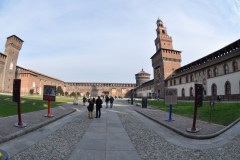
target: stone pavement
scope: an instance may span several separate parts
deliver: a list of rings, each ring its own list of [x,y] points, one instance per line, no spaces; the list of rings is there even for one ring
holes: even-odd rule
[[[101,118],[93,120],[85,134],[79,143],[76,147],[75,151],[71,154],[70,160],[74,160],[78,159],[85,160],[97,160],[95,159],[102,160],[140,160],[138,155],[122,124],[114,110],[105,110],[103,109]]]

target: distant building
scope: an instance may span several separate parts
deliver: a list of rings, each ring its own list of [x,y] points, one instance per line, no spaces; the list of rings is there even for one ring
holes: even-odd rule
[[[88,96],[86,97],[93,96],[93,97],[100,96],[104,96],[108,95],[109,96],[120,97],[124,98],[125,97],[130,97],[131,93],[131,90],[136,87],[136,84],[130,83],[112,83],[102,82],[104,83],[98,82],[65,82],[66,91],[70,92],[69,93],[69,94],[73,92],[78,93],[82,96]]]
[[[150,80],[150,74],[146,72],[142,69],[139,73],[135,74],[136,82],[136,86],[139,86],[146,82]]]
[[[163,23],[159,18],[157,21],[157,28],[156,30],[157,36],[155,40],[156,52],[151,58],[152,60],[152,65],[154,72],[154,79],[148,83],[144,83],[135,89],[135,94],[138,96],[145,96],[143,92],[144,88],[151,88],[154,83],[154,93],[151,93],[152,96],[156,98],[164,98],[165,88],[177,88],[178,99],[184,99],[188,100],[193,99],[194,95],[194,83],[202,84],[204,88],[204,97],[206,101],[212,98],[216,99],[218,95],[224,100],[240,100],[240,43],[240,39],[210,54],[186,65],[181,68],[181,52],[173,49],[172,39],[167,33],[166,27],[164,27]],[[153,92],[150,90],[147,92]]]

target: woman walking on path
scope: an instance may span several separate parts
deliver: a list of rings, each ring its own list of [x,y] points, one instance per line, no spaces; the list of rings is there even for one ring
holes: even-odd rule
[[[100,118],[101,117],[101,113],[102,103],[103,103],[99,95],[96,101],[96,117],[94,118]]]
[[[94,104],[92,100],[93,99],[89,99],[88,101],[89,105],[87,106],[88,112],[88,117],[89,119],[93,119],[92,113],[94,109]]]

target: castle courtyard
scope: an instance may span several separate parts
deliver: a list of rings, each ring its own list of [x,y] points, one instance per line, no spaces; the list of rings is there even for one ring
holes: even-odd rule
[[[29,122],[29,127],[14,131],[15,133],[9,136],[8,132],[12,132],[12,122],[11,117],[1,118],[1,125],[5,122],[5,129],[0,131],[1,139],[1,149],[8,153],[9,159],[23,160],[48,160],[46,159],[92,160],[96,159],[103,160],[157,160],[165,159],[163,160],[200,159],[211,159],[215,160],[224,159],[238,160],[240,156],[239,152],[240,148],[240,124],[239,122],[229,129],[222,132],[223,128],[228,128],[219,125],[197,122],[202,129],[198,134],[192,134],[190,139],[188,133],[182,130],[178,127],[171,127],[175,129],[169,129],[172,123],[178,124],[175,126],[181,126],[183,122],[190,126],[189,120],[185,117],[175,117],[177,119],[173,122],[168,122],[169,127],[159,125],[158,120],[152,121],[143,114],[152,114],[153,109],[146,109],[128,104],[126,100],[116,100],[113,109],[107,109],[103,106],[101,118],[88,119],[86,107],[81,104],[77,105],[68,104],[51,112],[57,117],[63,117],[56,121],[51,119],[52,123],[45,121],[32,120],[32,117],[42,117],[43,112],[41,111],[24,114],[24,120]],[[164,123],[167,113],[159,114],[160,120]],[[184,133],[183,135],[179,134],[176,130]],[[12,119],[17,119],[13,115]],[[4,142],[4,138],[9,141]],[[11,140],[10,139],[14,137],[18,137]],[[206,138],[198,138],[202,136]],[[60,113],[58,110],[62,110]]]

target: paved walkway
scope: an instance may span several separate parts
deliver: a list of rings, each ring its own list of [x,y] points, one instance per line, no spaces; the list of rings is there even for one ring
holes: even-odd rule
[[[79,143],[76,147],[75,151],[71,154],[70,160],[74,160],[78,159],[85,160],[122,160],[140,160],[135,148],[134,147],[116,113],[112,110],[103,110],[102,115],[100,119],[94,119],[90,125],[87,131]]]

